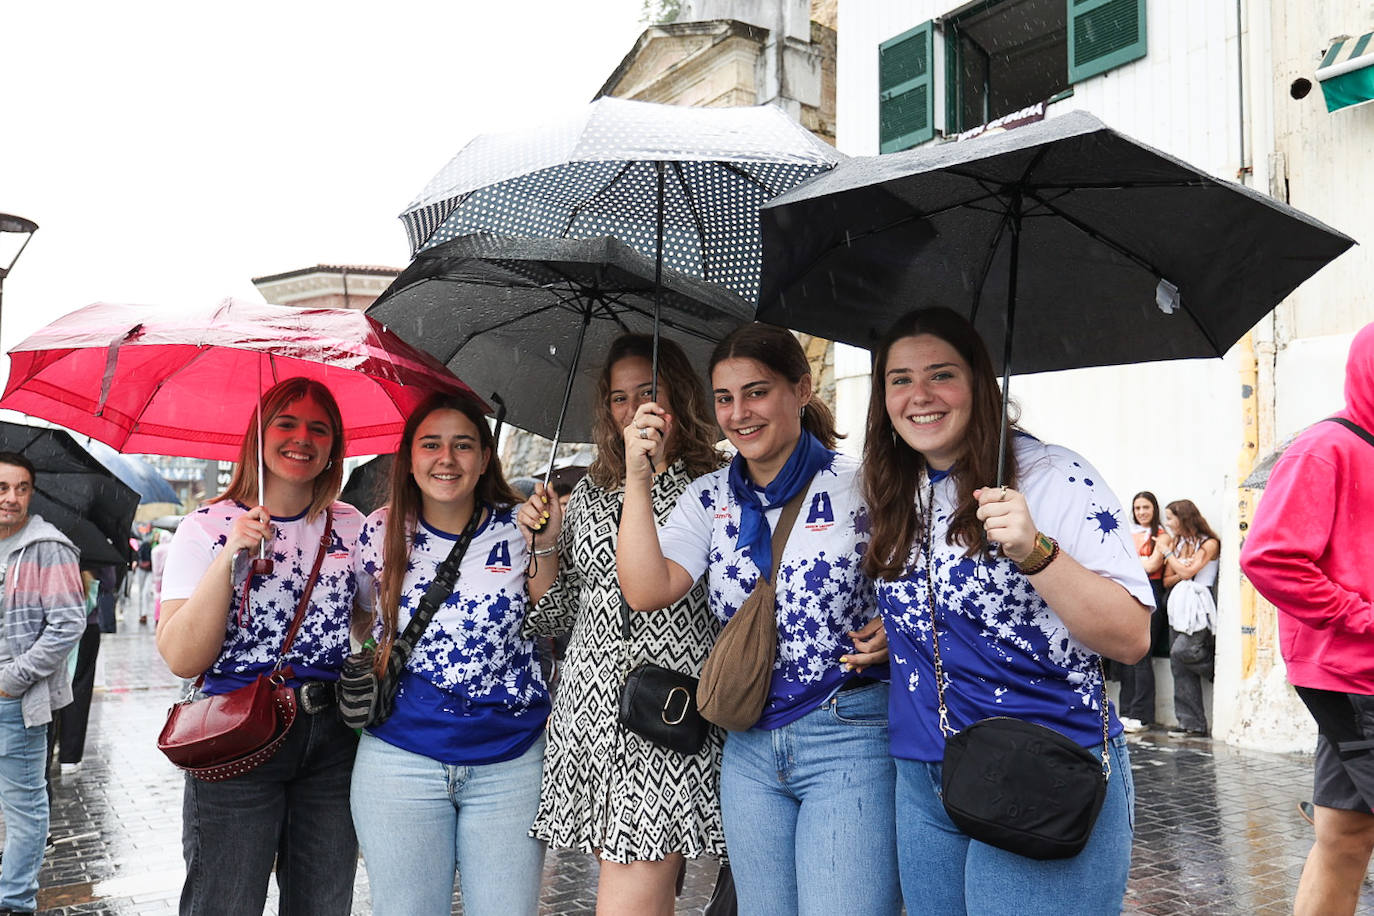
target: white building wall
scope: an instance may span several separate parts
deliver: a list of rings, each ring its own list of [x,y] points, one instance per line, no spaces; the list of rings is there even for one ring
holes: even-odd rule
[[[1249,690],[1240,682],[1240,647],[1237,488],[1242,442],[1242,355],[1234,350],[1223,359],[1169,362],[1015,377],[1011,385],[1027,430],[1085,453],[1125,503],[1137,489],[1152,489],[1162,502],[1190,497],[1223,537],[1218,676],[1213,726],[1216,735],[1275,750],[1311,748],[1308,722],[1284,691],[1281,664],[1262,672],[1267,687]],[[1341,17],[1352,35],[1374,26],[1359,16],[1374,0],[1339,0],[1322,4],[1321,23],[1302,0],[1271,3],[1264,0],[1147,0],[1147,56],[1074,86],[1072,95],[1050,107],[1049,116],[1080,109],[1093,113],[1112,127],[1222,178],[1242,181],[1265,192],[1293,181],[1294,157],[1276,160],[1288,173],[1271,176],[1271,153],[1283,132],[1275,126],[1274,108],[1286,102],[1287,77],[1275,80],[1275,44],[1306,41],[1317,56],[1327,45],[1317,33]],[[1346,306],[1351,275],[1328,277],[1334,264],[1256,330],[1266,402],[1261,405],[1261,453],[1275,441],[1340,406],[1345,348],[1353,331],[1372,318],[1368,301]],[[837,146],[852,156],[878,153],[878,45],[904,31],[960,8],[950,0],[851,0],[838,5]],[[861,431],[866,404],[865,351],[836,358],[840,428]],[[1349,224],[1352,197],[1305,166],[1323,190],[1310,189],[1293,204],[1359,237]],[[1350,172],[1374,176],[1367,163],[1374,144],[1361,142],[1343,127],[1337,160]],[[934,44],[935,124],[944,125],[944,38],[937,27]],[[1173,720],[1167,676],[1158,699],[1161,721]],[[1310,159],[1317,141],[1296,141]],[[1276,395],[1276,379],[1299,380]],[[1294,341],[1297,330],[1319,337]],[[1286,35],[1301,24],[1305,38]],[[1374,119],[1374,106],[1365,106],[1363,117]]]

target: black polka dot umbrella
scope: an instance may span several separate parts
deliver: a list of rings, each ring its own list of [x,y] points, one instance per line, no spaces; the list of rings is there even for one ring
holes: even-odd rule
[[[460,236],[481,232],[511,236],[576,239],[611,236],[678,272],[721,284],[752,303],[757,299],[762,249],[758,213],[759,205],[838,163],[843,156],[773,106],[730,108],[688,108],[604,97],[563,122],[534,129],[478,136],[460,151],[401,214],[414,253]]]

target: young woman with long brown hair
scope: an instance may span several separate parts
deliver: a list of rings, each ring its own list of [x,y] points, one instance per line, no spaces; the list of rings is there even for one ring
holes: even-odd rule
[[[630,607],[649,612],[681,600],[704,575],[710,609],[723,624],[733,616],[773,564],[771,532],[787,502],[800,495],[801,508],[780,559],[776,582],[777,645],[764,713],[752,728],[727,734],[721,770],[721,807],[740,913],[895,913],[899,912],[893,808],[893,764],[887,748],[886,643],[874,613],[872,584],[859,568],[868,533],[868,511],[858,491],[858,462],[834,451],[836,433],[829,409],[813,393],[810,365],[797,339],[784,329],[756,323],[739,328],[717,345],[709,366],[717,422],[738,453],[729,466],[690,483],[661,527],[652,513],[649,482],[679,419],[658,403],[643,404],[625,428],[626,488],[617,549],[618,576]]]
[[[1205,737],[1210,734],[1206,718],[1201,680],[1212,676],[1214,651],[1215,601],[1210,591],[1216,584],[1219,565],[1219,538],[1191,500],[1184,499],[1171,502],[1165,507],[1164,521],[1167,530],[1158,539],[1164,560],[1163,585],[1169,590],[1168,613],[1173,644],[1181,648],[1179,636],[1190,635],[1202,648],[1201,657],[1188,658],[1185,653],[1171,650],[1170,665],[1174,681],[1174,708],[1178,725],[1168,733],[1174,737]]]
[[[623,430],[651,395],[653,338],[629,333],[612,342],[600,373],[594,423],[597,457],[570,497],[563,526],[559,580],[539,604],[527,627],[550,633],[571,630],[548,731],[543,790],[533,834],[554,846],[596,853],[600,867],[596,904],[599,915],[650,916],[673,913],[676,882],[686,858],[725,854],[717,793],[722,736],[715,728],[700,753],[683,756],[617,724],[619,692],[631,667],[648,661],[696,676],[720,628],[707,605],[705,584],[698,581],[684,597],[656,614],[631,616],[628,640],[623,636],[623,604],[615,570],[615,538],[624,494],[625,454]],[[678,421],[653,472],[651,495],[655,519],[663,522],[690,480],[718,469],[725,461],[714,445],[719,436],[705,390],[684,352],[669,339],[659,342],[658,397]]]
[[[157,645],[172,672],[187,679],[204,674],[203,694],[219,694],[244,686],[275,665],[330,518],[330,538],[301,628],[286,656],[299,696],[299,713],[281,749],[258,769],[218,783],[186,776],[182,845],[188,870],[179,908],[182,914],[262,914],[274,860],[282,913],[343,916],[350,912],[358,849],[349,810],[349,784],[358,739],[334,715],[334,685],[347,654],[355,588],[353,551],[363,518],[353,507],[336,500],[343,475],[344,437],[339,407],[326,387],[317,382],[297,377],[280,382],[262,396],[261,417],[250,417],[235,472],[225,492],[181,522],[167,553]],[[250,577],[249,563],[264,538],[270,546],[273,572]],[[259,505],[259,461],[264,495]]]
[[[530,548],[534,530],[557,537],[562,516],[557,498],[541,486],[523,505],[505,481],[482,405],[469,397],[442,393],[428,396],[409,416],[393,463],[389,504],[369,516],[359,537],[360,601],[377,609],[378,659],[383,661],[463,531],[474,525],[456,583],[415,646],[401,676],[390,717],[362,734],[352,785],[352,809],[377,915],[418,916],[449,913],[457,868],[466,912],[479,916],[536,913],[545,845],[527,835],[537,808],[549,700],[533,643],[520,634],[526,608],[550,587],[558,568],[557,548]]]
[[[902,891],[909,912],[970,913],[1118,912],[1130,862],[1132,784],[1121,724],[1111,715],[1109,747],[1104,748],[1102,654],[1133,663],[1147,650],[1151,592],[1125,532],[1125,512],[1088,462],[1067,449],[1041,442],[1010,425],[1003,486],[996,486],[999,438],[1004,423],[999,385],[985,346],[969,322],[946,308],[917,310],[899,319],[875,350],[862,483],[871,513],[871,538],[862,566],[873,577],[890,642],[893,671],[890,734],[897,770],[896,810]],[[1013,716],[1055,729],[1096,754],[1112,754],[1107,798],[1087,847],[1072,860],[1038,861],[969,839],[949,819],[940,800],[945,715],[954,730],[991,716]],[[937,688],[933,637],[937,639],[944,677]]]

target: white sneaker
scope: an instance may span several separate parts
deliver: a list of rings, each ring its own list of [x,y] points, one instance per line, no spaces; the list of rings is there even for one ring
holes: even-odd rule
[[[1127,733],[1134,734],[1146,731],[1148,727],[1145,723],[1138,719],[1130,717],[1120,717],[1123,726],[1123,730]]]
[[[81,770],[81,763],[77,762],[78,763],[60,763],[60,772],[62,776],[75,775]]]

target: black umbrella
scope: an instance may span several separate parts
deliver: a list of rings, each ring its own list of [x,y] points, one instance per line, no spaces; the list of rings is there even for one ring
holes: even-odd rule
[[[393,455],[381,455],[359,465],[351,471],[339,498],[367,515],[388,502],[389,498],[388,488],[393,459]]]
[[[64,533],[79,550],[83,565],[125,565],[131,560],[128,536],[139,500],[138,493],[120,481],[64,430],[35,427],[0,421],[0,450],[20,453],[32,462],[36,470],[35,488],[29,511],[41,516]]]
[[[1227,182],[1113,131],[1089,114],[1074,112],[1001,134],[877,157],[854,158],[763,206],[764,266],[758,319],[870,348],[898,315],[921,305],[945,305],[969,317],[995,356],[1006,374],[1195,357],[1218,357],[1297,286],[1353,244],[1352,239],[1269,197]]]
[[[600,360],[582,361],[582,352],[605,353],[612,339],[624,332],[654,332],[655,262],[614,239],[530,239],[477,235],[456,239],[423,251],[368,310],[368,314],[452,367],[461,366],[464,379],[479,392],[496,392],[510,423],[558,442],[566,434],[572,441],[589,441]],[[728,289],[665,268],[662,272],[661,321],[664,334],[681,345],[694,365],[704,367],[716,342],[752,316],[752,308]]]

